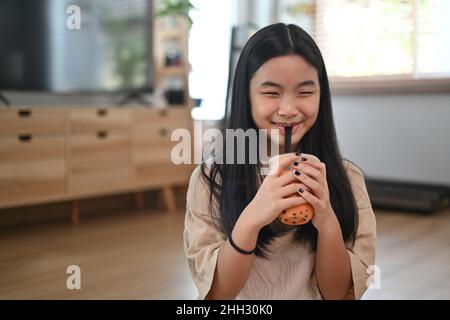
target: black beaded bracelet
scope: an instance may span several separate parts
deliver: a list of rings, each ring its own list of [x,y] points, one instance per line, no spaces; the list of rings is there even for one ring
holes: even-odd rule
[[[232,239],[231,233],[228,238],[229,242],[234,249],[240,253],[246,255],[250,255],[255,253],[256,252],[256,248],[250,251],[244,250],[237,246]]]

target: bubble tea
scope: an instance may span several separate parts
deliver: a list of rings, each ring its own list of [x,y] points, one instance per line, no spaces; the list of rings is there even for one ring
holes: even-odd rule
[[[299,205],[282,211],[277,219],[284,224],[293,226],[302,225],[308,223],[312,219],[314,212],[313,208],[306,200],[302,200],[305,202]],[[292,126],[288,126],[290,127],[285,127],[285,142],[284,149],[285,153],[291,153]],[[293,174],[289,167],[282,175],[287,174]],[[302,197],[298,194],[294,194],[289,197]],[[315,161],[315,158],[310,160]]]

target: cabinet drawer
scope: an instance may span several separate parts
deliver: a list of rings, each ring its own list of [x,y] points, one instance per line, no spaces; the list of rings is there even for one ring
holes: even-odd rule
[[[172,122],[176,122],[180,120],[180,119],[185,122],[192,117],[190,115],[191,112],[189,108],[183,108],[175,108],[153,109],[144,109],[138,108],[133,111],[134,123],[138,125],[144,123],[149,122],[153,123],[158,122],[164,122],[165,124],[169,124]]]
[[[65,131],[66,119],[66,114],[65,110],[38,108],[33,109],[20,109],[0,110],[0,133],[61,133]]]
[[[170,141],[171,135],[174,130],[179,128],[190,129],[192,125],[192,122],[189,109],[181,108],[167,108],[169,109],[155,110],[135,110],[134,117],[133,135],[138,139],[144,139],[148,141]]]
[[[175,165],[171,163],[158,163],[160,164],[144,162],[139,164],[135,165],[136,181],[137,186],[146,186],[148,187],[164,185],[181,184],[187,185],[189,183],[189,179],[192,172],[195,168],[193,165]]]
[[[188,183],[190,174],[194,166],[185,164],[177,165],[172,161],[171,157],[172,147],[178,142],[166,143],[156,143],[152,141],[141,140],[137,142],[133,140],[133,165],[135,172],[136,181],[138,185],[147,185],[149,186],[161,184],[173,184]],[[193,161],[193,154],[191,154],[191,161]]]
[[[62,195],[66,193],[65,139],[63,135],[38,134],[28,135],[8,135],[4,134],[0,136],[0,204],[33,200]]]
[[[131,122],[131,111],[129,110],[109,108],[102,109],[92,108],[71,109],[69,112],[69,117],[71,132],[91,130],[95,131],[98,130],[121,129],[129,129]]]
[[[70,164],[69,185],[69,193],[78,193],[88,191],[120,190],[120,188],[129,186],[131,181],[131,157],[130,134],[126,131],[114,130],[108,131],[97,131],[76,133],[71,135],[69,145]]]

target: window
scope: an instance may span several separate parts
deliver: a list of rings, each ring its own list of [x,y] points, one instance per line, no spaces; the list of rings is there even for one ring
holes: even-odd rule
[[[189,41],[189,61],[192,69],[189,77],[190,93],[193,98],[202,100],[200,108],[194,108],[192,112],[193,118],[197,120],[217,120],[223,118],[225,111],[225,104],[227,88],[229,54],[231,31],[231,4],[227,1],[191,0],[196,10],[191,10],[190,15],[193,21],[192,29],[190,30]]]
[[[315,20],[314,37],[322,51],[333,88],[338,92],[364,91],[383,91],[387,88],[392,91],[450,91],[450,19],[447,15],[450,11],[450,1],[444,0],[315,0]]]

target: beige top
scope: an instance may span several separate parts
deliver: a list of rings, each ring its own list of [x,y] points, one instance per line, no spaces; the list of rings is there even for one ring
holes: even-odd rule
[[[315,254],[309,250],[308,244],[293,242],[295,230],[276,238],[269,247],[272,253],[268,259],[255,257],[249,277],[236,299],[322,299],[316,283],[314,274]],[[219,249],[228,240],[214,225],[210,214],[209,201],[209,190],[203,179],[198,179],[202,169],[198,166],[192,173],[187,194],[187,207],[185,219],[184,240],[184,249],[192,276],[199,292],[199,299],[204,299],[211,287]],[[375,258],[376,222],[362,173],[356,166],[345,160],[344,165],[347,171],[358,206],[359,224],[354,246],[347,242],[346,246],[351,260],[352,277],[354,286],[346,297],[352,299],[360,299],[367,288],[367,281],[370,274],[366,272],[368,267],[374,264]]]

